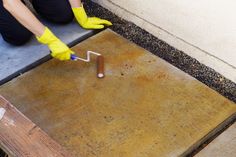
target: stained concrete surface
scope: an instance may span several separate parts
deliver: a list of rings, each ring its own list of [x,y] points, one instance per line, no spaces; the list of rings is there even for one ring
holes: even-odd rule
[[[32,37],[32,40],[27,43],[26,45],[22,46],[19,47],[10,45],[4,41],[3,40],[0,34],[0,84],[6,80],[11,79],[8,77],[10,77],[16,73],[20,73],[22,69],[49,55],[49,49],[44,45],[40,44],[36,41],[35,37]],[[80,27],[77,23],[73,22],[69,24],[65,25],[57,25],[43,21],[44,24],[51,28],[54,33],[63,41],[68,44],[85,36],[92,32],[91,30],[85,30]]]
[[[133,157],[180,156],[193,149],[208,137],[209,132],[213,132],[225,123],[225,120],[235,116],[236,107],[234,103],[225,98],[195,79],[145,50],[128,41],[109,30],[98,34],[79,44],[72,49],[79,55],[83,56],[86,50],[90,50],[101,53],[105,56],[105,67],[106,77],[103,79],[96,79],[96,72],[95,57],[91,63],[77,62],[62,62],[54,59],[47,62],[4,85],[0,87],[0,94],[2,95],[59,143],[64,146],[76,156],[85,156],[90,157],[94,156]]]
[[[235,151],[236,145],[236,123],[235,123],[231,126],[214,140],[202,150],[194,157],[211,157],[209,156],[216,157],[234,157],[236,154],[236,149]]]
[[[113,22],[113,27],[109,27],[114,31],[119,34],[156,55],[182,70],[205,84],[236,103],[236,84],[214,70],[201,63],[197,60],[189,56],[184,52],[179,50],[149,33],[131,22],[125,20],[115,15],[115,14],[90,0],[84,1],[84,5],[88,14],[92,16],[97,16],[103,18],[108,19]]]

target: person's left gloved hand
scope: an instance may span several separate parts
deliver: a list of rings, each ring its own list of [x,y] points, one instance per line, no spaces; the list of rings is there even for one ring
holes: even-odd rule
[[[76,8],[72,8],[72,10],[77,21],[81,26],[82,27],[86,29],[100,29],[104,28],[105,24],[106,26],[110,26],[113,24],[110,21],[102,19],[95,17],[88,17],[83,7],[83,5],[80,7]]]
[[[51,56],[58,59],[63,61],[66,60],[70,60],[72,54],[74,54],[74,52],[65,44],[59,39],[46,27],[44,33],[39,37],[36,36],[37,39],[40,43],[45,44],[48,46],[51,51]]]

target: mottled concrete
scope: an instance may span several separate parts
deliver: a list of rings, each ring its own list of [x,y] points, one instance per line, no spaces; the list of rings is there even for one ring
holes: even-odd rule
[[[29,72],[0,87],[0,94],[6,98],[35,123],[48,133],[51,137],[64,146],[76,156],[83,156],[90,157],[94,156],[109,157],[154,157],[159,156],[164,157],[177,156],[185,154],[189,152],[199,145],[218,129],[225,125],[225,121],[235,117],[236,108],[235,104],[195,79],[145,50],[115,34],[111,30],[107,30],[97,35],[92,37],[73,48],[79,55],[84,55],[85,50],[92,50],[103,54],[105,58],[105,68],[106,76],[103,80],[96,77],[96,72],[95,57],[91,63],[77,62],[63,62],[53,59]]]
[[[24,71],[20,71],[30,65],[49,55],[49,51],[47,47],[47,46],[39,44],[36,40],[35,37],[32,37],[32,40],[27,43],[26,45],[18,47],[10,45],[4,41],[2,39],[0,34],[0,84],[1,84],[8,80],[17,75],[17,73],[21,73]],[[92,32],[92,31],[82,29],[77,23],[73,22],[69,24],[65,25],[56,25],[51,23],[45,22],[44,22],[47,26],[51,28],[54,33],[63,41],[68,44],[73,42],[75,40],[79,40],[77,39],[82,38]]]
[[[234,157],[236,154],[236,123],[235,123],[224,132],[220,135],[213,141],[197,154],[195,157]]]
[[[88,13],[92,16],[96,16],[111,20],[113,22],[113,26],[110,28],[117,33],[147,50],[163,59],[202,82],[211,88],[215,90],[224,96],[235,102],[236,102],[236,83],[234,83],[212,69],[202,64],[197,60],[187,55],[183,52],[170,45],[137,26],[131,22],[129,22],[120,18],[111,12],[99,5],[95,3],[91,2],[91,0],[85,0],[84,5]]]

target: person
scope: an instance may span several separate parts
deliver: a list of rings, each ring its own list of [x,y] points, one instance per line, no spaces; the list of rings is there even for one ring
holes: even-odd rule
[[[47,45],[51,52],[51,56],[60,60],[69,60],[71,55],[75,53],[65,44],[50,31],[50,29],[41,23],[27,7],[22,0],[0,0],[0,32],[4,40],[9,43],[17,46],[25,44],[31,37],[33,34],[40,43]],[[113,24],[109,21],[95,17],[88,17],[82,4],[80,0],[31,0],[33,6],[37,13],[48,20],[52,22],[58,23],[62,24],[71,22],[75,18],[80,26],[86,29],[101,29],[105,26],[109,26]]]

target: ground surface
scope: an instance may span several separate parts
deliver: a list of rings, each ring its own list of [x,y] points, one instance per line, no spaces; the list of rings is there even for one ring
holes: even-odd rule
[[[216,131],[226,124],[225,121],[231,119],[236,110],[236,105],[190,76],[143,49],[118,36],[110,31],[107,30],[99,34],[90,38],[73,48],[78,54],[86,50],[90,50],[102,53],[105,57],[106,63],[106,77],[103,79],[96,79],[96,66],[94,62],[89,63],[75,62],[61,62],[54,59],[47,62],[4,85],[0,89],[0,94],[4,96],[18,108],[22,112],[46,132],[59,143],[77,156],[128,156],[126,157],[139,156],[177,156],[189,153],[208,138]]]
[[[163,41],[160,40],[140,28],[129,22],[123,20],[113,14],[109,11],[94,3],[88,0],[84,2],[86,9],[90,15],[94,15],[102,17],[110,20],[115,24],[110,28],[124,37],[136,43],[142,47],[148,50],[154,54],[164,59],[175,66],[184,71],[218,92],[224,96],[236,102],[236,84],[228,80],[213,70],[201,64],[194,59],[186,55],[182,52],[172,47]],[[1,157],[1,151],[0,154]]]

